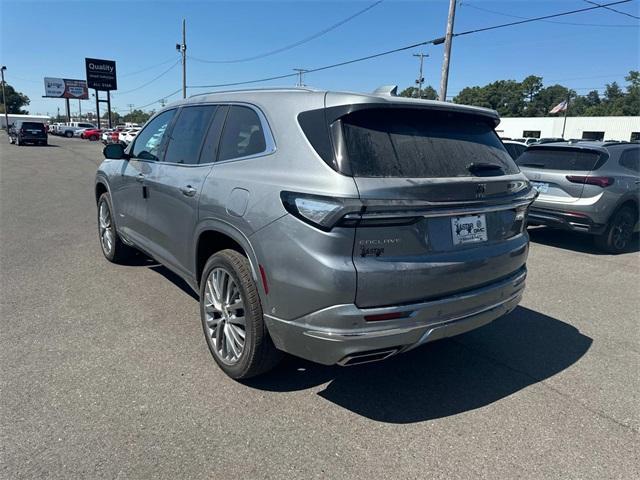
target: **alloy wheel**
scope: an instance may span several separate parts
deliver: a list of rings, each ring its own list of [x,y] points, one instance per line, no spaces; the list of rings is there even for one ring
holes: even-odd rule
[[[110,255],[113,249],[114,235],[113,222],[112,222],[110,210],[106,201],[104,201],[100,204],[99,211],[99,230],[101,245],[105,254]]]
[[[204,304],[205,321],[208,338],[211,342],[215,354],[222,363],[233,365],[239,361],[245,348],[246,326],[244,302],[241,292],[235,280],[227,270],[217,266],[210,272],[206,282]]]
[[[633,222],[631,216],[625,212],[618,216],[617,220],[612,227],[612,242],[615,248],[619,250],[624,250],[632,237],[633,229]]]

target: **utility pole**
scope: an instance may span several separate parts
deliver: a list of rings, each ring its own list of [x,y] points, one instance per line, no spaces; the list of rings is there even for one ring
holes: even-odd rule
[[[2,88],[3,102],[5,121],[5,127],[8,135],[9,129],[7,105],[7,104],[5,92],[5,88],[4,71],[6,70],[6,66],[2,66],[0,69],[1,74]]]
[[[126,105],[130,108],[129,109],[130,112],[131,114],[134,106],[134,104],[130,104],[132,103]]]
[[[298,87],[305,87],[304,80],[304,75],[307,71],[306,69],[298,68],[297,68],[292,69],[297,72],[298,79],[296,85]]]
[[[82,100],[78,99],[79,111],[79,120],[82,121],[82,114],[81,105],[81,101]]]
[[[440,101],[446,101],[446,96],[447,90],[449,69],[454,23],[456,4],[456,0],[450,0],[449,10],[447,24],[444,46],[444,55],[442,68],[440,89],[439,98]]]
[[[186,97],[186,48],[187,50],[186,41],[186,19],[183,19],[182,26],[182,44],[176,44],[176,50],[181,52],[182,60],[182,85],[183,99],[187,98]]]
[[[422,88],[424,80],[423,73],[423,63],[424,57],[428,57],[430,55],[422,53],[418,53],[420,54],[413,54],[414,57],[418,57],[420,60],[419,75],[417,81],[416,79],[416,84],[418,84],[418,98],[422,98]]]
[[[159,101],[161,108],[164,108],[166,106],[167,102],[168,101],[164,98],[160,99]]]

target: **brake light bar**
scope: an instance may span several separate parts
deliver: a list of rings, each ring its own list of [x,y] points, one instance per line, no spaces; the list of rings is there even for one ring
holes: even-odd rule
[[[611,185],[614,183],[614,179],[610,177],[598,176],[592,176],[570,175],[566,175],[567,180],[573,183],[587,184],[599,186],[603,188]]]

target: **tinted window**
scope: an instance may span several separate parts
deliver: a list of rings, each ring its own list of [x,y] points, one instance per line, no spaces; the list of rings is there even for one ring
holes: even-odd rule
[[[150,160],[157,160],[160,153],[160,149],[164,134],[176,111],[174,110],[169,110],[160,114],[148,123],[136,137],[132,152],[133,157]]]
[[[219,160],[224,160],[252,155],[264,152],[266,149],[266,143],[261,123],[255,111],[251,108],[240,106],[232,106],[227,116],[221,141],[220,149]]]
[[[599,152],[594,151],[565,148],[539,148],[531,147],[516,160],[517,164],[522,167],[562,170],[588,171],[595,168],[601,156]]]
[[[200,156],[200,163],[202,164],[214,162],[216,160],[220,138],[226,115],[229,107],[225,105],[217,107],[215,114],[208,131]]]
[[[498,174],[511,174],[519,172],[517,168],[489,123],[475,116],[446,114],[430,111],[420,111],[404,109],[367,109],[350,114],[342,118],[344,140],[352,175],[366,177],[441,177],[472,176],[473,165],[490,164],[499,167]]]
[[[37,130],[44,131],[45,129],[44,124],[35,122],[24,122],[21,124],[21,128],[26,129],[33,130]]]
[[[90,128],[95,128],[94,125],[86,123],[79,123],[78,125],[79,127]]]
[[[633,148],[625,150],[621,155],[619,163],[624,167],[636,172],[640,172],[640,148]]]
[[[212,117],[215,112],[215,106],[196,106],[194,107],[184,107],[177,118],[171,133],[167,149],[164,157],[164,161],[173,163],[188,164],[197,164],[201,146],[206,132]]]
[[[526,149],[526,145],[521,145],[510,143],[505,143],[504,145],[506,150],[507,150],[510,155],[514,160],[520,156]]]

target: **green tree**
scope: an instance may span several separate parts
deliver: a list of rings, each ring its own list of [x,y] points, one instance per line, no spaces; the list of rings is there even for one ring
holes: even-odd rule
[[[630,71],[628,75],[624,79],[629,83],[626,88],[627,90],[623,107],[623,115],[631,116],[640,114],[640,71]]]
[[[115,125],[121,123],[122,123],[122,118],[123,118],[118,112],[112,111],[112,116],[111,114],[112,120],[112,124]],[[105,112],[101,117],[101,119],[106,121],[107,123],[109,117],[108,112]]]
[[[428,85],[423,87],[420,98],[423,99],[434,100],[438,98],[437,92],[432,86]],[[418,88],[412,86],[406,88],[400,92],[399,96],[405,97],[416,98],[418,97]]]
[[[136,109],[131,112],[125,115],[122,119],[124,122],[128,122],[137,123],[141,125],[145,123],[150,117],[153,113],[148,113],[138,109]]]
[[[0,98],[2,98],[2,103],[0,106],[0,112],[4,114],[4,106],[6,103],[7,109],[7,113],[14,114],[28,114],[28,111],[22,109],[22,107],[27,105],[30,103],[30,99],[25,95],[20,92],[18,92],[10,85],[6,82],[4,82],[4,89],[6,97],[6,101],[2,96],[2,92],[0,89]]]

